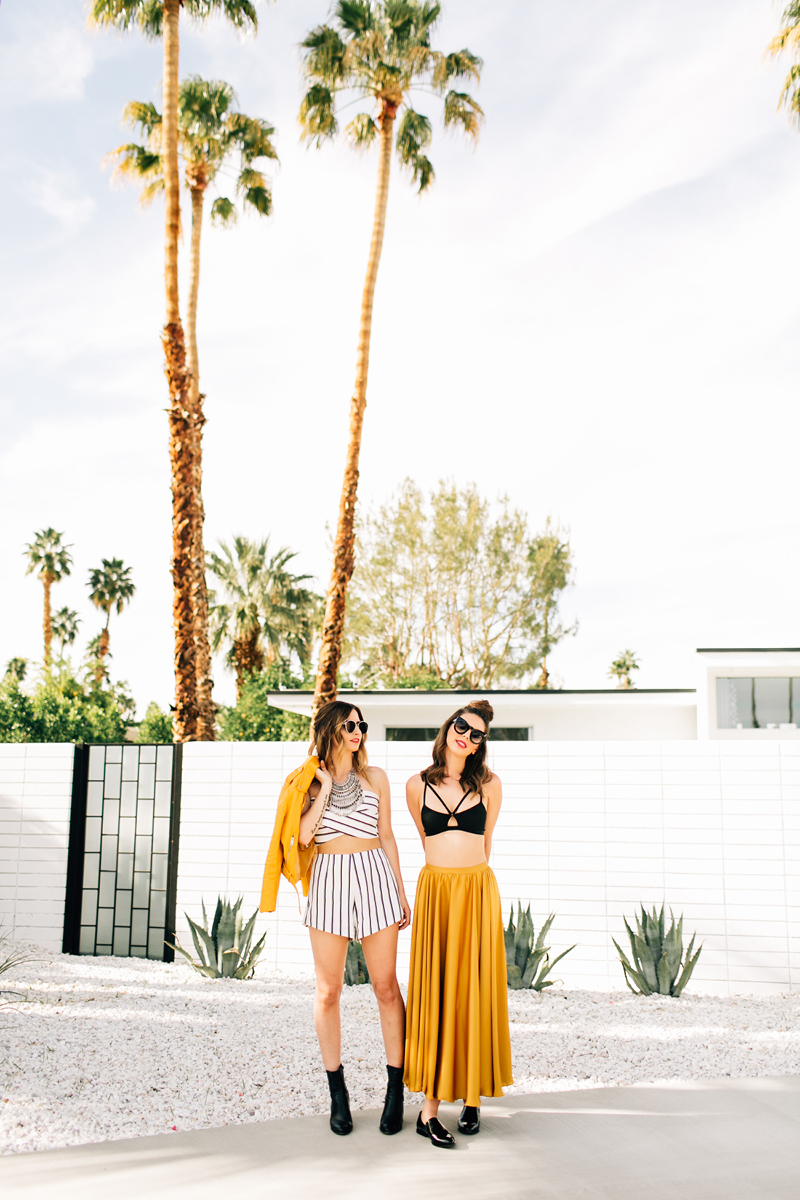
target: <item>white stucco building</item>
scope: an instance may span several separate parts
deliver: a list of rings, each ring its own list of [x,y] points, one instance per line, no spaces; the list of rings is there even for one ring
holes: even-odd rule
[[[495,709],[492,740],[533,741],[579,741],[784,740],[800,737],[800,648],[790,649],[698,649],[694,686],[681,689],[621,689],[575,690],[503,689],[478,691],[397,689],[375,690],[341,690],[339,696],[360,707],[371,726],[371,740],[429,741],[450,712],[476,698],[487,697]],[[313,695],[312,691],[287,690],[271,693],[270,704],[286,710],[310,716]]]

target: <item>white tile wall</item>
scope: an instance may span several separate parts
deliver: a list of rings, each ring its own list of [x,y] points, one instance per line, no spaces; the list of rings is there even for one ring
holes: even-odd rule
[[[800,988],[800,744],[772,742],[760,746],[684,742],[505,743],[493,750],[493,766],[504,782],[504,804],[491,857],[507,913],[512,902],[530,903],[537,927],[551,910],[558,914],[551,935],[554,951],[576,942],[578,947],[558,965],[558,974],[566,984],[603,987],[623,982],[611,936],[623,943],[623,914],[630,919],[638,903],[670,905],[705,945],[692,985],[704,990],[766,992]],[[183,911],[199,916],[201,897],[214,904],[217,894],[242,895],[247,913],[258,907],[263,867],[281,780],[305,755],[304,745],[265,743],[185,746],[178,892],[179,938],[191,945]],[[426,763],[426,747],[408,743],[377,743],[370,746],[371,761],[387,770],[392,784],[394,823],[407,890],[412,901],[423,854],[404,800],[404,780]],[[267,931],[266,962],[311,970],[311,956],[301,918],[302,903],[282,880],[277,913],[259,918],[259,932]],[[407,972],[410,933],[401,935],[399,972]]]
[[[74,748],[71,744],[2,744],[0,748],[0,922],[4,930],[19,938],[32,941],[52,951],[61,951],[62,941]]]

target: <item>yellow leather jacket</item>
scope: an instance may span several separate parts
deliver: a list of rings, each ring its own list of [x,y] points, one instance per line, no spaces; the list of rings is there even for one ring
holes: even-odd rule
[[[310,870],[316,853],[315,843],[304,849],[299,846],[299,826],[306,794],[319,765],[319,759],[315,756],[310,756],[303,765],[289,774],[283,784],[279,798],[274,828],[264,870],[260,908],[260,912],[275,912],[281,873],[296,887],[298,880],[303,882],[304,895],[308,895]]]

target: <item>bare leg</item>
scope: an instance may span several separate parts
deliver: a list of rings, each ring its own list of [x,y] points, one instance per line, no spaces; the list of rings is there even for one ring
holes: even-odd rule
[[[422,1112],[422,1121],[426,1123],[438,1115],[440,1100],[438,1099],[426,1096],[425,1103]]]
[[[405,1008],[396,975],[396,962],[398,925],[394,924],[362,939],[362,945],[372,987],[378,1003],[387,1064],[396,1067],[402,1067],[404,1060]]]
[[[309,928],[315,966],[316,982],[314,1013],[315,1025],[324,1065],[327,1071],[336,1071],[341,1063],[341,1025],[339,1003],[343,982],[348,943],[348,938],[313,928]]]

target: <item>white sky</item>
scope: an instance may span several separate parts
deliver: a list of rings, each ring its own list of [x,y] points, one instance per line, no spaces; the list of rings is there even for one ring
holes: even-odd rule
[[[580,0],[570,5],[514,0],[450,0],[435,42],[445,50],[467,46],[486,60],[478,97],[488,118],[476,151],[434,127],[435,186],[422,200],[395,170],[378,285],[360,495],[378,503],[407,475],[428,487],[444,476],[510,495],[538,528],[550,513],[570,526],[579,574],[564,606],[581,630],[554,654],[552,665],[564,687],[607,687],[607,664],[624,647],[640,654],[639,686],[693,686],[695,646],[798,646],[797,275],[796,213],[800,204],[800,139],[775,110],[783,71],[761,60],[780,13],[766,0]],[[140,706],[172,699],[169,472],[159,331],[163,321],[163,209],[139,210],[135,190],[112,190],[100,160],[127,136],[119,120],[128,99],[160,100],[161,49],[135,36],[87,31],[77,0],[4,0],[0,9],[1,218],[2,224],[0,523],[1,657],[41,655],[41,584],[24,574],[23,546],[43,524],[62,529],[74,547],[75,571],[53,594],[84,616],[80,651],[101,622],[85,596],[88,568],[113,555],[133,566],[137,597],[111,630],[113,673],[129,681]],[[260,5],[260,33],[247,41],[219,25],[182,36],[182,70],[233,83],[245,112],[274,122],[281,161],[274,188],[275,216],[205,233],[199,327],[202,386],[207,395],[205,495],[208,545],[237,532],[298,549],[297,567],[328,583],[327,526],[336,521],[361,290],[371,226],[376,161],[339,146],[312,151],[298,144],[299,40],[328,11],[323,0],[280,0],[275,9]],[[234,682],[219,666],[216,698],[230,701]]]

